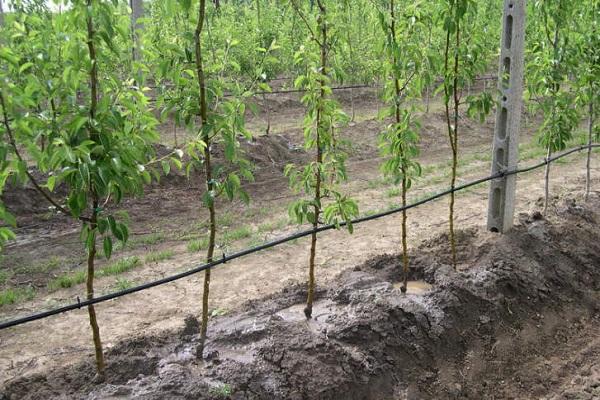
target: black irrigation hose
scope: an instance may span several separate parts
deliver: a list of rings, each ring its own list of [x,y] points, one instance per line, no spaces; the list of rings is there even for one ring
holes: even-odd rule
[[[383,85],[363,84],[358,84],[354,85],[340,86],[336,86],[329,88],[333,91],[337,91],[365,88],[378,89],[383,87]],[[291,94],[292,93],[304,93],[308,91],[305,89],[287,89],[285,90],[265,91],[257,92],[253,93],[253,96],[266,95]],[[478,77],[473,79],[473,81],[480,81],[497,80],[497,76],[488,76],[486,77]],[[222,97],[232,97],[235,95],[227,93]],[[158,98],[149,98],[149,101],[156,102]],[[440,79],[435,81],[436,84],[442,82]],[[158,87],[152,87],[155,89]]]
[[[221,259],[197,267],[188,271],[154,281],[124,290],[101,296],[88,300],[80,301],[78,297],[77,303],[0,323],[0,330],[5,329],[74,310],[87,306],[103,302],[176,281],[241,257],[281,245],[294,240],[309,236],[314,232],[318,233],[339,228],[347,225],[346,221],[337,225],[333,224],[322,226],[316,229],[301,231],[290,236],[275,240],[259,246],[241,251],[228,256],[224,255]],[[590,145],[583,145],[561,153],[532,166],[509,171],[502,171],[493,175],[473,181],[439,193],[427,198],[408,205],[373,215],[352,220],[352,224],[357,224],[381,218],[414,208],[445,196],[492,180],[535,170],[564,157],[587,149],[600,148],[600,143]]]

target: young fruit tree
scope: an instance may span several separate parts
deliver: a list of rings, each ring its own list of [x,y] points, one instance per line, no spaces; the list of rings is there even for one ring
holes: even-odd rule
[[[585,201],[589,200],[591,192],[591,162],[592,150],[591,145],[600,138],[600,126],[596,125],[600,103],[600,0],[590,0],[580,10],[580,16],[577,20],[577,28],[574,33],[575,38],[572,44],[576,47],[578,62],[576,66],[576,75],[575,87],[577,91],[577,104],[583,109],[587,109],[587,142],[588,148],[586,160],[586,170]]]
[[[569,27],[574,17],[577,5],[573,2],[565,0],[539,1],[534,4],[534,12],[541,26],[539,31],[529,40],[531,48],[532,57],[527,69],[529,97],[534,100],[533,107],[542,111],[544,118],[539,130],[539,142],[546,150],[548,160],[554,153],[566,149],[569,141],[573,139],[573,134],[579,123],[579,114],[575,106],[575,92],[572,85],[568,83],[569,76],[575,72],[574,67],[578,60],[570,44],[574,34]],[[547,163],[544,177],[544,214],[548,211],[549,204],[551,164]]]
[[[442,0],[442,17],[445,40],[443,56],[443,82],[442,86],[448,137],[451,150],[451,189],[454,190],[456,185],[459,153],[460,107],[464,102],[468,104],[467,115],[472,116],[478,116],[482,121],[490,111],[493,103],[491,95],[485,92],[467,97],[466,101],[462,101],[464,88],[486,69],[488,58],[483,50],[488,47],[481,45],[490,40],[485,32],[482,32],[477,24],[477,3],[472,0]],[[455,191],[450,194],[449,211],[449,236],[452,264],[456,270],[457,264],[457,256],[455,230]]]
[[[11,168],[22,180],[27,179],[56,210],[74,218],[82,223],[81,235],[87,254],[86,299],[94,299],[95,262],[98,254],[97,243],[101,240],[104,257],[110,258],[113,248],[113,238],[126,243],[129,229],[108,211],[108,205],[118,204],[125,195],[141,194],[145,184],[150,183],[152,176],[145,166],[152,162],[153,152],[152,144],[158,140],[155,119],[148,110],[148,100],[141,91],[120,76],[111,66],[116,58],[130,53],[121,46],[131,44],[126,19],[123,26],[116,3],[94,0],[69,2],[69,12],[54,17],[51,24],[41,24],[42,31],[31,29],[22,30],[12,36],[12,44],[0,50],[7,67],[0,70],[0,105],[2,109],[3,133],[11,147]],[[96,380],[104,380],[105,361],[95,307],[90,305],[88,311],[95,351],[97,373]],[[62,185],[67,192],[66,205],[56,198],[55,190]],[[34,165],[47,180],[40,184],[30,169]],[[38,68],[28,56],[32,52],[45,68]],[[60,50],[47,46],[48,42],[60,46]],[[68,35],[69,41],[52,40]],[[23,51],[25,46],[34,52]]]
[[[389,106],[381,117],[394,119],[380,135],[382,155],[385,159],[382,168],[384,175],[392,178],[395,184],[401,184],[402,208],[407,206],[407,192],[411,188],[413,179],[421,175],[421,167],[415,159],[418,154],[419,125],[414,116],[414,107],[408,101],[410,97],[419,98],[422,90],[421,82],[419,78],[423,54],[421,46],[414,39],[422,27],[418,8],[413,5],[399,7],[395,0],[389,0],[379,12],[380,25],[386,38],[384,52],[386,56],[384,63],[385,73],[384,77],[385,82],[384,99]],[[407,218],[407,211],[403,209],[401,226],[402,248],[403,284],[401,289],[404,294],[407,290],[409,266],[407,234],[408,229]]]
[[[296,54],[296,62],[305,67],[306,74],[298,76],[295,82],[296,86],[306,91],[301,100],[307,109],[304,121],[304,144],[307,151],[313,150],[315,154],[314,161],[303,167],[288,165],[285,172],[289,177],[291,186],[296,190],[302,189],[309,198],[296,201],[291,204],[289,211],[291,217],[299,224],[309,222],[314,230],[311,236],[307,303],[304,312],[307,319],[311,319],[315,292],[315,274],[317,243],[317,229],[321,223],[331,223],[339,225],[342,221],[347,223],[347,228],[351,233],[353,229],[351,222],[352,218],[358,215],[358,207],[355,201],[339,192],[338,187],[339,183],[347,179],[345,164],[347,156],[343,149],[343,144],[338,135],[337,128],[348,121],[348,117],[340,110],[338,103],[331,98],[331,69],[329,65],[331,47],[333,42],[334,27],[327,11],[332,2],[321,0],[316,1],[317,16],[310,15],[296,0],[292,0],[292,4],[298,14],[305,23],[310,32],[309,42]]]
[[[208,30],[208,25],[212,19],[207,17],[208,8],[205,0],[195,2],[170,0],[158,5],[165,20],[183,19],[187,21],[182,25],[190,30],[172,32],[178,39],[168,37],[155,45],[151,51],[156,62],[155,80],[165,89],[159,102],[164,118],[173,112],[176,123],[184,125],[194,135],[188,142],[186,148],[189,159],[186,170],[189,177],[193,169],[203,175],[204,191],[201,198],[202,204],[208,211],[208,242],[206,248],[206,263],[213,263],[217,241],[217,200],[223,196],[229,201],[239,199],[246,203],[250,200],[242,185],[242,180],[253,181],[251,163],[244,158],[240,139],[251,140],[253,135],[245,128],[246,101],[252,96],[252,89],[260,84],[259,79],[262,73],[261,64],[256,67],[255,79],[251,82],[239,82],[235,75],[227,72],[236,71],[239,66],[231,57],[236,41],[227,37],[222,48],[216,48],[211,57],[206,57],[207,50],[216,46]],[[200,340],[197,350],[197,357],[203,357],[208,329],[211,270],[207,269],[204,275]],[[215,164],[215,151],[216,147],[223,148],[224,165]],[[255,49],[256,59],[265,60],[275,44],[270,49]],[[266,85],[260,85],[264,90]]]

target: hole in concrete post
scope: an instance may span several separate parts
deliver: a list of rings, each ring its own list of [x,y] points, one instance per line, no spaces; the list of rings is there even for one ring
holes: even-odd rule
[[[508,89],[509,87],[511,68],[511,60],[509,57],[505,57],[507,58],[504,58],[503,66],[502,81],[502,85],[504,89]]]
[[[500,119],[498,129],[498,138],[502,140],[506,139],[507,131],[508,113],[506,108],[504,107],[503,107],[500,115]]]
[[[505,152],[503,148],[498,148],[496,154],[496,163],[498,167],[502,167],[502,168],[506,167]]]
[[[505,26],[505,47],[510,50],[512,43],[513,23],[513,18],[510,14],[507,18]]]
[[[500,188],[495,188],[493,192],[492,209],[492,213],[494,218],[498,218],[500,216],[501,198],[501,192]]]
[[[491,227],[490,230],[493,233],[499,233],[499,229],[496,227]]]

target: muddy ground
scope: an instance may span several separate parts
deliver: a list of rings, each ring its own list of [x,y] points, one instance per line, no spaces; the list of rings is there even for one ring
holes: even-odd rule
[[[108,382],[98,385],[90,384],[94,371],[91,357],[74,365],[9,380],[3,385],[1,399],[220,399],[494,399],[600,399],[600,197],[596,196],[587,205],[570,198],[560,200],[546,220],[537,211],[519,216],[520,222],[511,233],[503,236],[474,229],[460,231],[458,272],[448,265],[447,237],[440,234],[426,241],[412,252],[411,286],[407,295],[402,295],[397,284],[400,278],[398,255],[377,256],[356,267],[347,269],[320,291],[311,322],[303,319],[304,286],[288,285],[282,292],[245,304],[239,312],[213,318],[209,332],[208,359],[202,362],[196,357],[197,321],[188,317],[184,329],[167,331],[157,335],[139,335],[120,342],[108,352]]]

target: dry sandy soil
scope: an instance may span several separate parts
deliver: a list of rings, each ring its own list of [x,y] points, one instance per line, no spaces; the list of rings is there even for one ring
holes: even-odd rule
[[[47,207],[28,190],[14,192],[7,202],[18,215],[20,224],[19,240],[8,249],[1,267],[13,273],[5,285],[30,285],[36,288],[37,296],[32,300],[0,308],[0,316],[4,319],[71,302],[84,292],[82,285],[56,291],[45,289],[49,279],[79,267],[82,255],[77,237],[78,226],[59,216],[48,214]],[[271,101],[268,105],[272,110],[272,134],[247,145],[248,153],[258,166],[256,183],[247,185],[255,203],[248,208],[236,203],[220,205],[220,211],[236,217],[223,229],[232,231],[242,225],[250,228],[253,236],[230,243],[220,242],[224,253],[297,230],[285,222],[286,206],[296,195],[289,192],[281,170],[285,163],[302,161],[308,156],[300,150],[302,109],[295,98],[291,96]],[[206,218],[199,206],[200,178],[189,182],[180,176],[172,176],[150,190],[144,198],[127,201],[122,207],[129,212],[135,237],[143,238],[152,232],[162,234],[161,240],[124,249],[117,256],[144,255],[151,251],[174,250],[173,258],[159,262],[150,262],[121,276],[131,282],[139,283],[181,271],[201,262],[201,253],[191,253],[186,250],[188,237],[201,237],[205,229],[199,222]],[[305,279],[309,241],[301,240],[277,249],[245,258],[216,269],[213,274],[210,308],[219,316],[210,331],[214,346],[222,346],[216,338],[221,319],[238,318],[239,313],[248,309],[248,301],[272,297],[270,301],[250,303],[257,313],[274,314],[282,296],[286,307],[295,305],[303,296],[301,287]],[[104,343],[110,358],[120,354],[128,355],[132,337],[141,337],[144,349],[162,348],[156,352],[171,351],[173,332],[181,331],[186,316],[200,314],[201,280],[199,276],[102,304],[97,308]],[[87,375],[92,351],[86,311],[82,310],[0,332],[0,379],[13,395],[23,388],[23,377],[31,376],[36,383],[49,373],[63,374],[65,365],[73,365]],[[512,350],[523,371],[555,371],[555,379],[568,390],[567,379],[576,380],[576,369],[582,364],[597,375],[598,366],[580,351],[598,352],[596,315],[561,300],[560,310],[546,316],[543,324],[547,340],[562,340],[562,353],[540,353],[538,358]],[[376,135],[383,124],[372,117],[378,110],[373,92],[365,91],[357,94],[355,123],[344,129],[343,135],[354,143],[349,164],[350,181],[343,188],[358,199],[363,211],[383,210],[397,203],[390,186],[380,181]],[[343,232],[325,233],[319,238],[318,277],[320,287],[330,292],[358,265],[398,248],[399,230],[397,216],[356,226],[354,236]],[[447,144],[440,104],[434,101],[431,112],[423,117],[423,153],[420,159],[428,173],[414,188],[411,195],[416,198],[445,187],[447,180]],[[410,212],[410,243],[417,259],[424,247],[434,249],[430,257],[443,265],[447,247],[441,238],[447,227],[447,200],[440,200]],[[466,119],[462,141],[464,162],[460,170],[460,180],[465,181],[488,174],[493,122],[479,124]],[[487,187],[483,186],[461,194],[458,199],[457,221],[459,227],[469,233],[460,242],[461,254],[467,254],[483,240],[491,250],[494,237],[468,230],[484,226],[487,203]],[[467,347],[454,347],[468,362],[469,350],[476,353],[473,367],[458,370],[468,383],[474,370],[487,370],[489,383],[498,391],[486,393],[497,398],[509,398],[528,382],[512,382],[514,376],[504,368],[501,360],[485,360],[486,346]],[[553,215],[568,206],[558,196],[578,198],[583,184],[583,157],[575,156],[566,164],[556,164],[553,170]],[[520,331],[540,325],[530,309],[520,316],[522,327],[505,320],[504,315],[492,324],[497,342],[493,353],[508,357],[508,348],[522,340]],[[517,212],[528,213],[538,208],[542,191],[541,171],[519,177]],[[455,375],[436,372],[434,379],[426,372],[422,379],[443,382],[444,396],[462,398],[465,387]],[[24,274],[18,267],[58,256],[63,262],[55,270]],[[132,393],[110,394],[106,387],[93,389],[72,386],[75,398],[91,392],[90,398],[128,398]],[[401,390],[393,384],[391,393],[372,398],[419,398],[407,388]],[[115,277],[98,279],[99,292],[115,290]],[[198,380],[198,387],[214,389],[219,383],[236,387],[242,380],[230,381],[221,379],[214,384]],[[463,255],[459,269],[468,275],[477,260]],[[536,125],[534,117],[525,125],[523,142],[530,142]],[[249,128],[258,131],[264,127],[263,115],[250,118]],[[31,398],[38,398],[46,389],[38,383],[32,385]],[[540,153],[525,147],[523,154],[525,161]],[[600,165],[596,157],[593,164],[593,176],[598,176]],[[498,361],[497,380],[491,378],[493,367]],[[580,376],[579,390],[590,382]],[[541,306],[532,310],[543,316],[546,312]],[[153,376],[159,370],[150,368],[144,375]],[[447,328],[470,330],[474,326],[467,324],[462,327]],[[342,95],[342,103],[348,106],[348,97]],[[447,371],[457,371],[455,366],[448,365]],[[394,258],[389,258],[386,269],[393,264]],[[433,237],[440,242],[428,246]],[[268,396],[268,392],[259,392],[255,396]],[[541,398],[531,391],[530,398]]]

